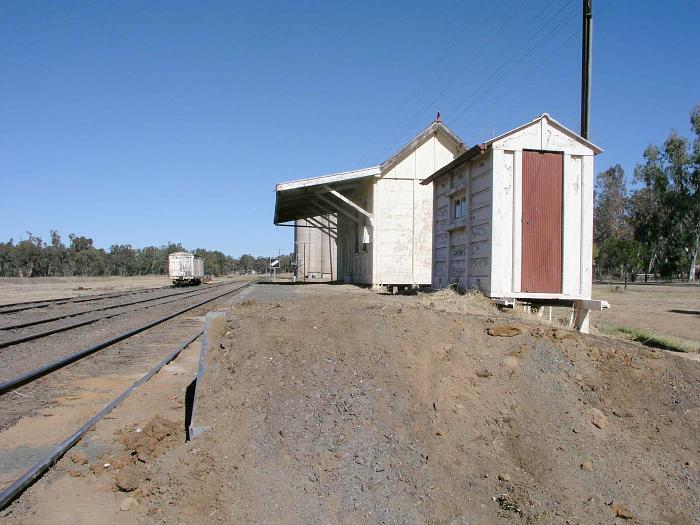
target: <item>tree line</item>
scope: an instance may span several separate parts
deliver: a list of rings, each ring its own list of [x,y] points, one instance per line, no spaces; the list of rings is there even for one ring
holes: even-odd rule
[[[189,251],[179,243],[168,243],[164,245],[135,248],[128,244],[114,244],[107,250],[95,247],[92,238],[70,234],[68,245],[64,243],[58,231],[50,230],[50,241],[46,242],[40,237],[28,231],[27,238],[15,243],[11,238],[8,242],[0,242],[0,277],[22,277],[107,276],[162,275],[168,273],[168,255],[176,251]],[[248,272],[265,273],[269,266],[269,258],[245,254],[237,259],[221,252],[198,248],[191,252],[204,259],[205,274],[219,276],[234,272]],[[280,258],[282,268],[289,268],[291,256],[287,255]]]
[[[698,279],[698,251],[700,247],[700,103],[690,113],[690,128],[694,137],[692,141],[673,130],[661,147],[651,143],[643,153],[643,162],[636,165],[632,180],[628,182],[622,167],[618,164],[597,175],[595,187],[594,216],[594,253],[597,278],[628,280],[658,278],[694,281]]]

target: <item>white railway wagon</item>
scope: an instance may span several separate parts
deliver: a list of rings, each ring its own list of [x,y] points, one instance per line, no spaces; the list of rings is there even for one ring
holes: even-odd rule
[[[204,263],[202,258],[187,252],[175,252],[169,255],[169,275],[172,279],[174,285],[186,285],[184,284],[196,285],[200,284],[204,275]]]

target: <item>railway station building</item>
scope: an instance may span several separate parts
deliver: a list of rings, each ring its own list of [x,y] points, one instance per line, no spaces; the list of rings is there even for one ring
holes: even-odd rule
[[[438,118],[407,144],[379,165],[360,169],[277,184],[274,224],[314,225],[325,235],[335,236],[336,248],[336,280],[379,287],[412,287],[431,284],[432,274],[433,202],[432,188],[420,183],[465,151],[464,143]],[[298,261],[301,243],[295,246]]]

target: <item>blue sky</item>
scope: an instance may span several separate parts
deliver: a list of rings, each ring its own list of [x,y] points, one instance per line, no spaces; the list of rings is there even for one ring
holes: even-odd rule
[[[580,0],[345,2],[299,0],[286,2],[70,2],[6,1],[0,7],[0,237],[19,239],[29,230],[47,239],[50,229],[91,236],[99,247],[125,242],[137,247],[171,241],[238,254],[292,252],[292,231],[273,226],[274,183],[377,164],[428,124],[439,109],[446,123],[471,145],[547,112],[574,130],[579,129],[580,53]],[[595,0],[591,140],[607,151],[596,159],[597,172],[620,162],[629,174],[649,142],[661,143],[672,128],[688,135],[688,112],[700,99],[700,2],[688,0],[666,3]]]

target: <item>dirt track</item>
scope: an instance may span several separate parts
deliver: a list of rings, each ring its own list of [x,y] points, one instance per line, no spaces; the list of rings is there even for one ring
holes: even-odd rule
[[[82,516],[72,506],[81,500],[84,510],[94,516],[95,510],[84,495],[94,493],[102,516],[115,523],[696,523],[700,519],[700,480],[696,458],[700,452],[700,363],[665,353],[602,338],[582,336],[502,315],[475,300],[380,296],[351,287],[261,285],[247,297],[254,300],[232,307],[218,339],[211,346],[211,372],[203,385],[200,414],[212,427],[197,440],[163,451],[158,459],[134,460],[118,434],[109,443],[108,434],[99,425],[95,435],[107,440],[94,450],[106,449],[128,455],[138,489],[128,493],[117,490],[112,472],[97,477],[88,471],[75,478],[67,472],[76,467],[64,458],[51,479],[43,480],[18,502],[7,519],[23,523],[49,522],[46,512],[51,507],[63,517]],[[107,423],[131,433],[158,413],[158,404],[141,412],[142,418]],[[490,336],[485,331],[507,323],[524,331],[513,337]],[[66,487],[84,496],[80,500],[68,495],[53,507],[57,489],[51,487]],[[139,504],[126,513],[118,505],[131,495]]]

